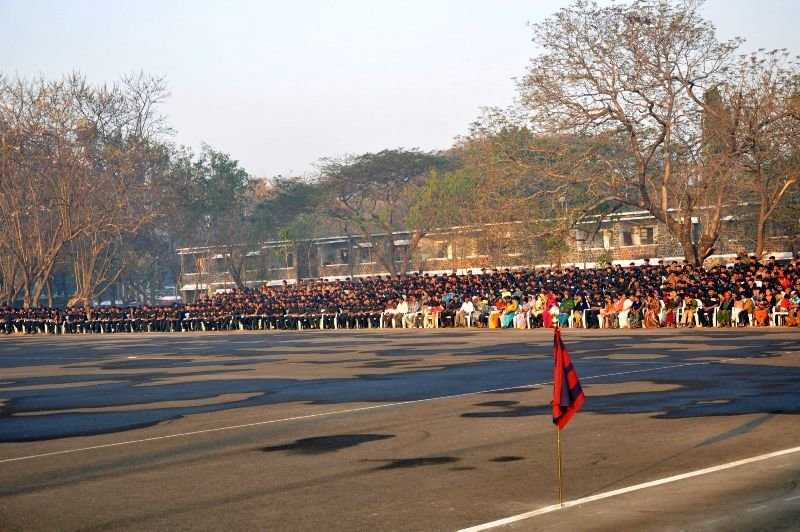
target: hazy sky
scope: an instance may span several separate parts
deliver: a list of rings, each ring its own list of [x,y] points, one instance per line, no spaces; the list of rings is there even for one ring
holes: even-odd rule
[[[57,77],[76,69],[95,82],[114,82],[123,74],[141,70],[166,77],[172,95],[163,109],[176,133],[173,141],[198,148],[202,141],[230,154],[255,176],[294,175],[310,171],[318,158],[401,147],[429,150],[449,148],[456,136],[466,133],[483,106],[507,106],[515,96],[514,78],[522,76],[528,60],[535,52],[527,22],[538,22],[570,2],[557,0],[401,0],[275,1],[65,0],[0,0],[0,71],[7,75]],[[796,0],[708,0],[703,13],[717,26],[720,38],[746,37],[746,49],[785,48],[800,54],[800,3]]]

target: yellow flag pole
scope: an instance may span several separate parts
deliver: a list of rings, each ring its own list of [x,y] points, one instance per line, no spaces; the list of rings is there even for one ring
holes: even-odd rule
[[[561,449],[560,432],[561,432],[560,428],[556,427],[557,435],[557,462],[558,472],[559,494],[559,505],[563,508],[563,486],[562,463],[562,456]]]
[[[557,461],[559,492],[559,505],[563,508],[563,484],[562,463],[562,459],[561,444],[560,435],[561,429],[556,425],[557,441]],[[558,329],[560,328],[557,321],[556,322],[554,329]]]

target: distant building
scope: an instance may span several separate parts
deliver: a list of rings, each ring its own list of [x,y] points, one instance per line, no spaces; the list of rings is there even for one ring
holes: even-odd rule
[[[577,225],[567,237],[559,239],[554,246],[548,247],[547,239],[526,237],[522,222],[517,222],[439,229],[425,235],[414,252],[408,271],[445,272],[463,272],[485,268],[524,268],[560,265],[594,266],[598,262],[640,263],[644,258],[682,260],[683,253],[680,243],[674,240],[665,227],[646,211],[625,211],[603,219],[589,219]],[[297,241],[264,241],[258,249],[225,249],[218,247],[183,248],[178,250],[183,270],[179,285],[183,301],[190,301],[199,294],[210,294],[235,288],[236,284],[228,268],[231,253],[238,255],[242,265],[240,277],[246,287],[255,287],[264,284],[294,283],[304,279],[324,278],[331,279],[372,275],[390,275],[375,259],[371,244],[362,236],[333,236]],[[715,252],[708,262],[730,262],[738,254],[753,253],[752,235],[741,234],[740,226],[750,226],[730,217],[725,219]],[[798,250],[798,236],[773,236],[768,242],[767,253],[789,256]],[[398,232],[393,235],[396,252],[395,262],[399,265],[409,243],[409,232]]]

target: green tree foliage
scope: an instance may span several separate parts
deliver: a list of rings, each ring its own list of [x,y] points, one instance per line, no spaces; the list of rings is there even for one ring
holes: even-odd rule
[[[197,157],[188,149],[177,150],[166,172],[158,178],[155,186],[164,229],[176,236],[180,247],[199,248],[207,253],[193,253],[198,273],[213,273],[211,265],[207,263],[207,255],[221,255],[226,270],[232,277],[237,287],[244,287],[246,280],[246,257],[250,249],[247,244],[247,236],[253,234],[250,229],[252,204],[250,197],[254,183],[252,178],[231,156],[205,145]]]
[[[450,159],[440,154],[411,150],[398,149],[322,161],[321,168],[321,183],[325,196],[325,214],[339,223],[344,234],[355,236],[363,235],[371,244],[375,259],[390,275],[406,275],[414,252],[421,238],[426,234],[427,228],[415,224],[423,221],[419,218],[409,219],[408,215],[416,200],[411,191],[422,185],[433,170],[446,171],[453,164]],[[396,243],[396,234],[399,230],[409,232],[408,244],[400,248]]]
[[[489,110],[473,125],[470,135],[459,142],[458,151],[463,160],[463,171],[473,176],[476,188],[471,201],[472,222],[496,228],[488,232],[488,252],[502,254],[513,250],[532,260],[544,260],[549,258],[543,242],[545,238],[555,235],[563,241],[568,241],[569,230],[589,213],[597,213],[597,205],[592,205],[584,183],[562,178],[571,171],[570,165],[576,156],[585,150],[585,144],[575,138],[539,135],[525,124],[525,119],[506,111]]]
[[[465,226],[474,224],[476,220],[475,209],[479,188],[478,180],[473,175],[461,169],[442,172],[433,170],[425,181],[419,184],[409,186],[408,193],[408,198],[410,206],[406,220],[409,227],[419,227],[429,231],[433,229],[447,229],[454,226]]]
[[[323,192],[320,183],[297,177],[279,177],[267,183],[266,197],[254,204],[252,215],[253,227],[262,235],[262,239],[274,238],[280,238],[279,232],[282,227],[290,225],[306,229],[294,231],[299,235],[303,235],[307,238],[315,235],[314,226],[319,224],[318,211],[323,200]]]

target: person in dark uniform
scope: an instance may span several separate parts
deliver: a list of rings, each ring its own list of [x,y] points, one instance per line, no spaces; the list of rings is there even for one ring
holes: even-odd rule
[[[0,331],[7,335],[13,333],[13,313],[10,307],[5,306],[0,309]]]
[[[719,305],[719,298],[714,288],[708,287],[701,300],[702,304],[697,311],[701,325],[704,327],[709,327],[713,326],[713,317],[715,312]]]
[[[599,312],[604,308],[605,304],[602,298],[602,294],[599,292],[593,292],[588,301],[588,308],[586,311],[586,327],[595,329],[599,328]]]

